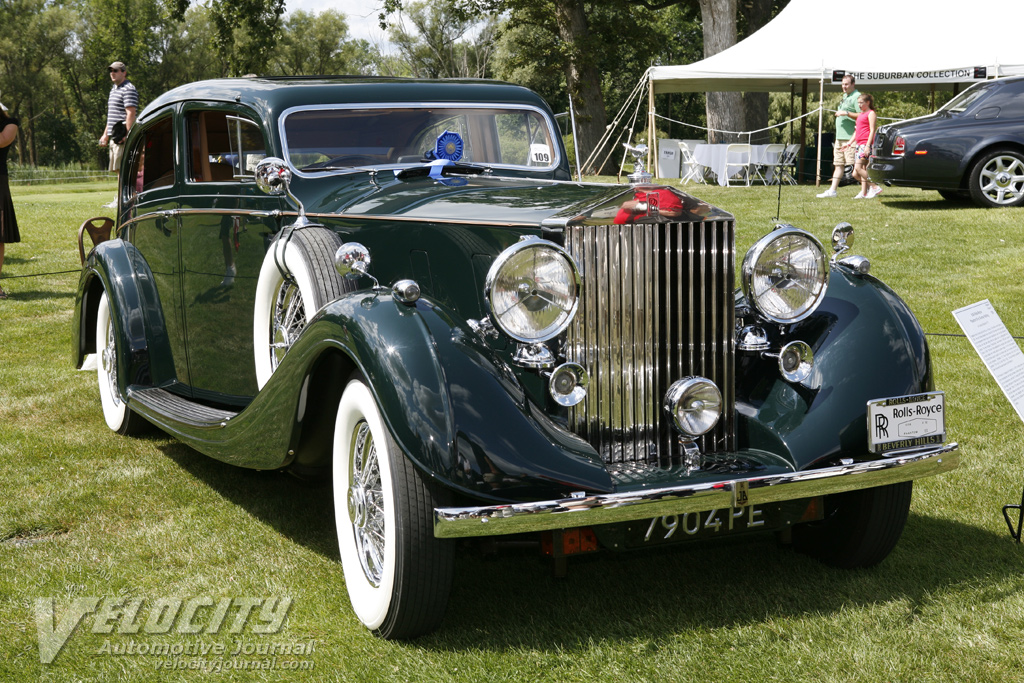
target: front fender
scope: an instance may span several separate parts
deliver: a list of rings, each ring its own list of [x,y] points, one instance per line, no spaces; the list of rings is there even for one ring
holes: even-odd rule
[[[101,243],[89,255],[83,268],[78,287],[72,327],[72,359],[75,366],[80,368],[87,354],[96,352],[95,337],[96,313],[102,293],[107,292],[111,316],[118,339],[119,357],[119,377],[126,378],[122,387],[132,384],[153,385],[174,379],[173,362],[162,311],[152,275],[144,259],[133,245],[119,238]]]
[[[578,490],[611,491],[613,484],[592,446],[555,424],[529,399],[512,371],[478,336],[437,303],[423,297],[410,307],[387,295],[358,292],[335,301],[324,308],[302,337],[332,336],[364,375],[399,448],[421,469],[449,487],[478,499],[499,500],[536,499],[556,492],[562,496]]]
[[[813,317],[796,326],[783,342],[799,339],[808,343],[814,351],[814,373],[804,384],[795,386],[780,378],[775,359],[749,353],[740,359],[738,402],[740,445],[778,453],[791,460],[798,471],[842,457],[861,459],[868,456],[866,406],[869,400],[931,391],[934,387],[928,346],[923,330],[905,303],[893,291],[874,277],[856,275],[843,266],[834,266],[826,298]]]

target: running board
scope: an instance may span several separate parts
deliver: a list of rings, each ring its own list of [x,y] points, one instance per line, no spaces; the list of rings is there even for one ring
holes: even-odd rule
[[[145,417],[160,423],[171,421],[191,428],[224,428],[227,422],[238,415],[238,413],[209,407],[182,397],[160,388],[131,386],[126,389],[131,409]]]

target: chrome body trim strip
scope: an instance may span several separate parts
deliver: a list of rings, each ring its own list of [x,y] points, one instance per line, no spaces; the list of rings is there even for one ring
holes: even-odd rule
[[[797,472],[680,486],[532,502],[460,508],[434,508],[434,536],[440,538],[456,538],[501,535],[606,524],[734,507],[736,491],[746,491],[745,505],[757,505],[827,495],[897,483],[940,474],[955,469],[959,463],[958,444],[951,443],[872,461]]]

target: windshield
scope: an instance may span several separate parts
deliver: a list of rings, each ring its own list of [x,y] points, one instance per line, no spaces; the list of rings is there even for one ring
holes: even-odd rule
[[[990,87],[989,83],[970,88],[959,94],[938,110],[949,113],[961,113],[980,98],[987,94]]]
[[[541,111],[530,108],[445,105],[386,105],[371,107],[345,108],[330,106],[296,110],[286,114],[282,128],[287,159],[296,170],[311,173],[356,167],[422,164],[438,157],[469,164],[516,167],[538,170],[551,169],[559,164],[558,149],[550,122]]]

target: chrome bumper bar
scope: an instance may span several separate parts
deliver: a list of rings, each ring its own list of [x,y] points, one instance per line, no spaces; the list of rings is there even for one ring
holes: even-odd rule
[[[434,536],[440,538],[454,538],[501,535],[587,526],[787,501],[886,485],[939,474],[955,469],[959,460],[956,442],[883,459],[820,469],[685,486],[594,495],[545,501],[462,508],[434,508]]]

